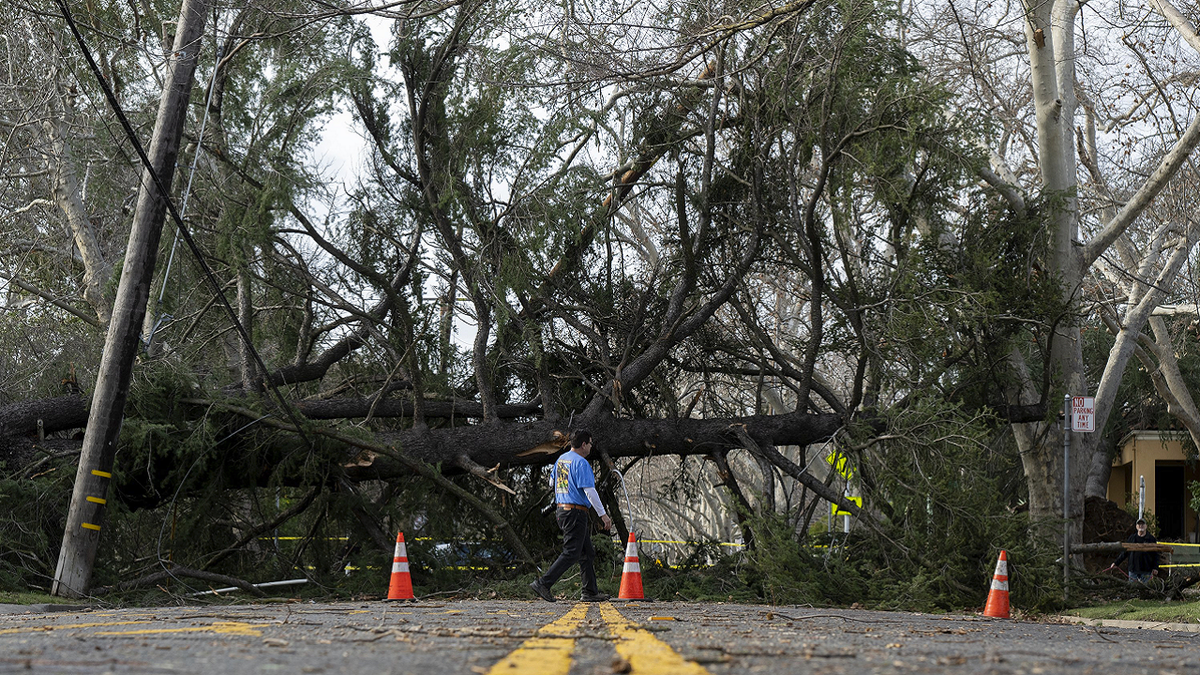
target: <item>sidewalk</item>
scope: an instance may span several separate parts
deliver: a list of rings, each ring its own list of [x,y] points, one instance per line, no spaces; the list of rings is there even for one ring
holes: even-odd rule
[[[1142,629],[1182,632],[1200,632],[1200,624],[1125,620],[1115,619],[1098,619],[1063,615],[1052,617],[1064,623],[1097,627],[1104,627]]]

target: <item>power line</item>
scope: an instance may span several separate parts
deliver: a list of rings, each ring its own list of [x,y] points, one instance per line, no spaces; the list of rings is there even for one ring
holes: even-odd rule
[[[173,317],[163,314],[161,310],[162,303],[165,296],[179,239],[178,233],[173,239],[158,298],[155,308],[157,315],[145,340],[145,351],[149,354],[154,337],[163,322]],[[197,137],[202,141],[209,117],[216,78],[220,65],[222,54],[219,24],[214,16],[214,36],[215,60],[205,103],[202,120]],[[188,181],[182,195],[180,210],[181,216],[187,212],[188,202],[196,172],[200,153],[200,146],[198,143],[190,169]]]

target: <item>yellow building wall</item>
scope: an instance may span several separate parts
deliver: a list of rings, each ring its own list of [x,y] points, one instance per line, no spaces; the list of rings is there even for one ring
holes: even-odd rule
[[[1144,476],[1146,485],[1145,506],[1147,511],[1154,512],[1156,501],[1155,471],[1158,461],[1176,464],[1186,461],[1181,434],[1176,432],[1135,432],[1126,437],[1118,456],[1114,458],[1107,491],[1108,498],[1123,507],[1130,502],[1136,505],[1140,478]],[[1189,533],[1195,532],[1197,515],[1192,509],[1184,506],[1184,539],[1188,539]],[[1198,479],[1195,468],[1184,463],[1185,482]],[[1185,494],[1184,500],[1185,506],[1191,494]]]
[[[1130,464],[1115,464],[1121,457],[1114,459],[1114,465],[1111,470],[1107,491],[1107,498],[1124,508],[1131,499],[1135,499],[1133,492],[1132,478],[1131,474],[1132,468]]]

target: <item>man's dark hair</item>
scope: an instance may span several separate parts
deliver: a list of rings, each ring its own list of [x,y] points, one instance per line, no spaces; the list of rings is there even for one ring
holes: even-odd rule
[[[577,430],[573,432],[571,440],[571,448],[579,448],[586,443],[591,442],[592,438],[590,432],[586,430]]]

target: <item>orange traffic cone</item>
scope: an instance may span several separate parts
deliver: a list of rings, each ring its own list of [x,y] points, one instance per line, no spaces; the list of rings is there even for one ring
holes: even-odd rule
[[[623,572],[618,599],[629,600],[645,600],[637,548],[635,534],[630,532],[626,550]]]
[[[409,568],[404,536],[401,531],[397,537],[395,547],[389,591],[387,600],[415,600]]]
[[[1010,618],[1009,594],[1007,560],[1006,552],[1001,549],[983,616],[999,618]]]

